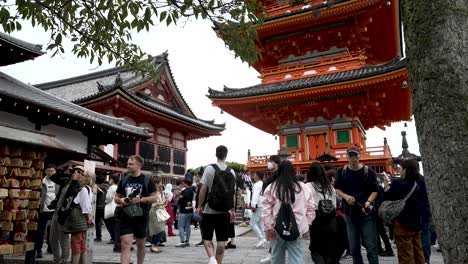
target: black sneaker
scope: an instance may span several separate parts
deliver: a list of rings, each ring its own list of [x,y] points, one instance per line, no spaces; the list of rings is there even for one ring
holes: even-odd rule
[[[234,249],[238,247],[236,245],[231,243],[232,242],[228,242],[225,246],[225,249],[230,249],[228,248]]]
[[[95,237],[94,242],[102,242],[102,239],[100,238],[96,238]]]
[[[204,246],[204,244],[202,240],[201,242],[200,242],[194,245],[197,246]]]

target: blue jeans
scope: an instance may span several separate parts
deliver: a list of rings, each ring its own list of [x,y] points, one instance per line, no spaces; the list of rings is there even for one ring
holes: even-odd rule
[[[190,239],[191,231],[190,224],[191,226],[192,213],[188,213],[190,214],[179,214],[178,223],[179,233],[180,241],[183,242],[191,240]]]
[[[369,264],[379,264],[378,255],[377,233],[376,226],[376,216],[377,215],[373,214],[365,216],[353,216],[345,215],[345,221],[346,219],[348,237],[350,249],[353,259],[353,264],[364,264],[363,259],[361,253],[361,236],[363,239],[363,243],[367,251],[367,257]]]
[[[301,237],[294,241],[286,241],[280,238],[278,234],[276,236],[276,240],[271,241],[271,250],[272,257],[271,264],[282,264],[286,263],[285,256],[286,248],[288,252],[288,264],[304,264],[304,242]]]
[[[152,245],[157,246],[160,244],[161,244],[161,240],[162,238],[163,232],[160,232],[160,233],[153,235],[151,241]]]
[[[424,255],[425,261],[425,262],[429,264],[430,263],[431,247],[431,230],[430,232],[431,221],[426,221],[428,222],[423,222],[421,226],[421,241]]]

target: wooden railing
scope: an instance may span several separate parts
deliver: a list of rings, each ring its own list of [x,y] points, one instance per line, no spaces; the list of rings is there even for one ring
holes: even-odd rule
[[[279,3],[272,4],[265,6],[268,12],[268,16],[275,16],[283,14],[287,12],[288,11],[292,12],[303,9],[303,8],[307,8],[307,6],[316,6],[321,5],[325,2],[322,0],[316,0],[308,1],[303,5],[291,6],[291,1],[289,1],[285,0],[284,3],[278,4]]]
[[[286,63],[276,66],[261,69],[261,78],[265,84],[303,78],[316,75],[321,75],[327,72],[336,72],[347,71],[359,68],[363,66],[367,58],[363,49],[358,51],[350,52],[345,55],[341,52],[339,55],[333,56],[328,55],[317,57],[315,61],[308,62],[304,63],[300,62],[292,63]]]
[[[385,146],[369,147],[361,150],[360,155],[360,160],[383,159],[391,160],[391,153],[388,145],[383,145]],[[253,167],[265,166],[268,162],[270,155],[262,155],[260,156],[249,156],[247,167]],[[293,154],[287,159],[294,163],[305,163],[310,162],[316,160],[314,159],[303,158],[303,150],[301,149],[297,150],[293,149],[288,150]],[[330,150],[330,155],[337,157],[341,161],[346,161],[346,148],[335,148]]]

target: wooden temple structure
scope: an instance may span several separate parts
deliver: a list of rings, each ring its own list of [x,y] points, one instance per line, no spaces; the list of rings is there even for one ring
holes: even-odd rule
[[[371,147],[366,146],[366,130],[375,127],[384,128],[394,122],[411,119],[411,99],[408,77],[402,46],[401,25],[398,0],[343,0],[325,1],[321,0],[287,1],[261,0],[267,12],[264,24],[255,26],[258,36],[257,45],[261,52],[261,57],[253,66],[260,74],[261,83],[250,87],[240,88],[225,87],[222,91],[210,89],[208,96],[214,105],[249,124],[278,137],[282,151],[291,154],[289,158],[298,169],[298,173],[304,173],[312,160],[326,160],[329,156],[336,167],[346,163],[346,149],[353,144],[361,148],[361,161],[373,167],[377,172],[392,171],[392,158],[389,147],[383,138],[383,146]],[[265,170],[268,155],[254,156],[249,153],[247,167],[252,170]],[[215,27],[219,37],[223,35],[219,28]]]
[[[172,74],[168,60],[168,53],[165,52],[152,60],[158,70],[159,77],[156,81],[149,75],[136,74],[126,68],[118,67],[72,78],[34,85],[51,94],[89,109],[106,115],[120,118],[122,123],[147,128],[151,135],[151,139],[131,142],[103,147],[117,162],[118,167],[125,168],[128,157],[135,154],[141,155],[145,159],[144,171],[153,171],[156,162],[165,177],[183,176],[187,168],[187,141],[218,135],[225,129],[225,124],[218,124],[197,118],[184,99],[177,86]],[[121,171],[116,167],[115,171]]]

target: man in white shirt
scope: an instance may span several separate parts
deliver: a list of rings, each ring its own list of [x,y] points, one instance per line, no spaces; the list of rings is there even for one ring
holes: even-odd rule
[[[51,220],[54,213],[54,208],[50,209],[48,208],[51,203],[56,197],[59,187],[49,178],[56,173],[56,168],[54,164],[49,164],[44,171],[45,175],[42,181],[41,197],[40,202],[40,208],[38,224],[38,230],[35,243],[36,258],[42,258],[42,249],[44,238],[45,232],[47,229],[47,238],[48,252],[51,253],[51,249],[49,241],[49,234],[50,230],[48,227],[46,230],[47,223]]]
[[[253,213],[250,220],[250,224],[252,229],[255,233],[259,241],[255,246],[257,248],[264,247],[266,240],[265,236],[263,223],[262,219],[263,205],[262,207],[263,200],[263,196],[262,192],[263,186],[263,178],[264,174],[261,172],[255,172],[253,179],[255,183],[253,186],[251,202],[252,211]]]

